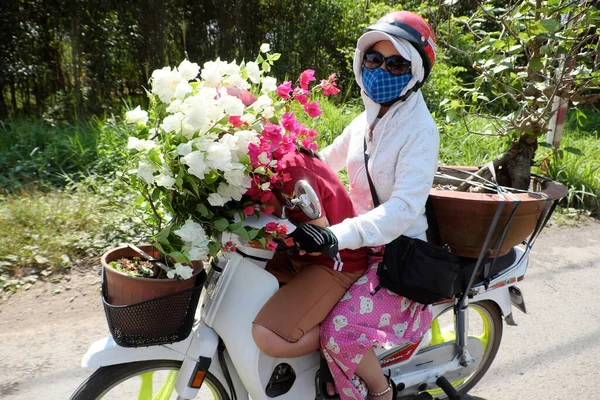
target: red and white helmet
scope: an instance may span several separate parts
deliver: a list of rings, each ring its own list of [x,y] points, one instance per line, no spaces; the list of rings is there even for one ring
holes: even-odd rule
[[[406,11],[395,11],[387,14],[381,18],[374,24],[367,27],[367,31],[380,31],[399,38],[405,39],[413,45],[421,56],[423,61],[424,75],[421,85],[426,81],[435,62],[437,47],[436,37],[430,25],[420,16],[414,13]]]

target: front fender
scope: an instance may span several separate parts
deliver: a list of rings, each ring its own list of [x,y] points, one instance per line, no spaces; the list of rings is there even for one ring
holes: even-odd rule
[[[94,342],[89,348],[83,357],[81,362],[82,368],[96,368],[105,366],[139,361],[156,360],[179,360],[183,361],[192,342],[204,342],[202,346],[194,345],[195,352],[201,351],[202,353],[188,355],[195,357],[203,356],[212,358],[215,353],[218,342],[218,337],[212,328],[207,327],[204,323],[200,322],[185,340],[171,344],[156,346],[133,348],[127,348],[119,346],[111,336]]]

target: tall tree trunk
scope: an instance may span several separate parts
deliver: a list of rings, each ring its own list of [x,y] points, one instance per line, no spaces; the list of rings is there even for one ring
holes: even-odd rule
[[[5,85],[4,81],[0,81],[0,119],[2,120],[7,119],[8,115],[7,105],[5,101],[4,91]]]
[[[16,91],[15,82],[11,81],[10,84],[10,89],[12,108],[12,118],[16,117],[17,113],[17,106]]]
[[[74,88],[75,104],[75,120],[78,124],[79,118],[83,117],[82,113],[83,109],[82,104],[80,74],[80,60],[81,56],[80,43],[80,23],[77,10],[75,9],[71,19],[71,30],[72,52],[72,68]]]

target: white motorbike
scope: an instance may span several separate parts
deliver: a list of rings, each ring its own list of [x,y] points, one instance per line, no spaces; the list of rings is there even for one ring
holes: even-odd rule
[[[110,337],[94,342],[83,357],[82,367],[98,369],[72,394],[71,400],[112,399],[146,399],[150,400],[181,399],[258,400],[276,398],[283,400],[322,399],[317,374],[320,363],[319,351],[299,358],[278,359],[267,356],[258,349],[251,334],[252,321],[265,303],[279,288],[277,280],[263,268],[274,253],[253,247],[239,237],[232,237],[236,242],[237,251],[211,259],[191,334],[184,341],[158,346],[131,348],[121,347]],[[502,339],[503,319],[510,325],[515,325],[511,305],[525,312],[523,297],[515,284],[523,278],[527,269],[530,244],[522,247],[515,247],[506,255],[483,262],[484,257],[463,260],[462,270],[465,293],[460,297],[433,305],[433,320],[430,330],[418,343],[406,343],[392,349],[377,351],[383,369],[397,387],[399,399],[467,399],[466,394],[484,375],[494,360]],[[296,189],[302,193],[296,200],[308,216],[321,209],[310,187],[301,183]],[[262,227],[272,221],[293,226],[289,221],[263,215],[259,220],[247,221],[249,226]],[[479,276],[491,277],[485,280]]]

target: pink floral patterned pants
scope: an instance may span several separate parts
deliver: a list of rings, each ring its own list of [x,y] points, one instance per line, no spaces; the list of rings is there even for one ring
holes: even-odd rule
[[[380,257],[371,257],[369,269],[350,288],[321,325],[320,332],[321,348],[331,370],[339,396],[343,400],[353,399],[361,400],[366,397],[367,389],[362,382],[354,373],[363,356],[370,347],[390,349],[399,345],[418,342],[430,327],[432,317],[431,308],[412,301],[385,289],[381,289],[371,296],[371,292],[379,285],[379,279],[376,273]]]

